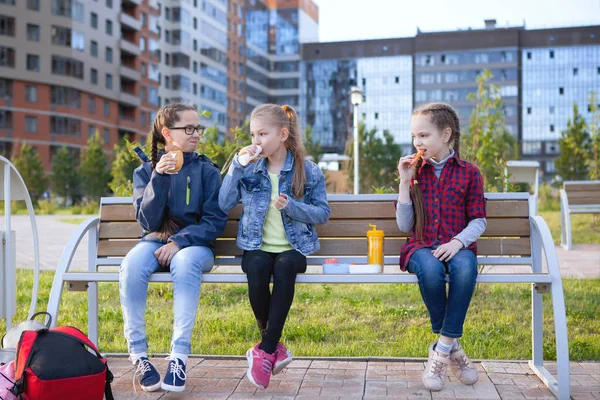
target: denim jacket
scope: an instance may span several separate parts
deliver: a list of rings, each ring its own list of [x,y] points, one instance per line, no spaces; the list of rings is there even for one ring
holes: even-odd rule
[[[145,154],[140,156],[145,162],[134,171],[133,180],[134,187],[133,194],[133,202],[136,209],[136,218],[144,230],[146,235],[159,229],[164,218],[170,217],[182,228],[167,240],[176,243],[180,249],[190,246],[207,246],[214,252],[213,241],[223,233],[227,219],[227,214],[222,211],[218,204],[218,195],[221,184],[219,170],[208,157],[193,152],[184,154],[184,162],[180,171],[176,174],[171,175],[158,173],[152,170],[151,164]],[[149,237],[144,236],[144,240],[154,240]]]
[[[288,202],[284,208],[280,210],[285,231],[290,245],[297,251],[306,256],[318,251],[320,247],[318,236],[314,225],[327,222],[330,215],[330,208],[327,202],[326,188],[324,175],[316,164],[308,160],[305,161],[306,180],[304,187],[304,195],[300,198],[294,197],[291,192],[294,169],[294,157],[288,149],[286,160],[279,174],[279,192],[287,194]],[[240,164],[236,155],[222,185],[219,195],[219,204],[222,210],[227,212],[238,204],[241,198],[243,209],[237,236],[237,246],[244,250],[259,250],[262,243],[263,226],[271,199],[271,184],[266,164],[266,159],[261,158],[256,162],[245,167]]]

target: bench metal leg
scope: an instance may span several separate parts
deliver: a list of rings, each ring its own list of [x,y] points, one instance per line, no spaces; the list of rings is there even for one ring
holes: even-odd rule
[[[533,217],[531,234],[532,246],[532,273],[542,273],[542,248],[545,255],[549,273],[552,277],[551,291],[555,328],[557,367],[557,379],[543,366],[543,338],[542,329],[543,325],[542,314],[542,294],[537,292],[534,285],[532,292],[532,336],[533,342],[532,359],[529,363],[530,367],[556,397],[561,400],[570,400],[569,362],[568,341],[566,318],[566,313],[562,283],[556,251],[547,225],[541,217]]]
[[[563,188],[560,191],[560,199],[561,221],[561,246],[570,252],[572,249],[572,236],[570,214],[569,209],[569,205],[567,195]]]
[[[88,282],[88,337],[98,348],[98,283],[94,282]],[[97,268],[95,262],[97,255],[97,230],[93,229],[89,231],[88,242],[88,271],[92,272],[96,272]]]

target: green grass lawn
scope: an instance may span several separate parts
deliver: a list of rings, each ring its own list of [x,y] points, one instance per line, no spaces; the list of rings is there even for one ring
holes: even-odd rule
[[[574,244],[596,244],[600,243],[600,215],[588,214],[575,214],[571,216],[571,225]],[[560,244],[561,228],[560,211],[540,211],[538,215],[542,216],[548,225],[553,237],[555,244]]]
[[[436,337],[431,332],[427,314],[416,285],[305,285],[297,285],[296,297],[284,331],[283,341],[299,356],[386,356],[425,357],[428,345]],[[462,343],[471,357],[481,359],[529,359],[531,352],[530,285],[479,284],[467,318]],[[205,284],[202,289],[201,301],[193,337],[193,354],[241,355],[260,339],[248,301],[246,284]],[[600,360],[600,279],[582,280],[564,280],[570,343],[570,356],[572,360]],[[168,353],[172,327],[172,284],[150,284],[147,317],[150,352]],[[100,287],[100,349],[104,352],[127,352],[117,284],[103,283]],[[64,291],[58,324],[87,328],[87,304],[85,293]],[[27,270],[18,270],[18,283],[19,322],[24,318],[29,304],[33,273]],[[550,295],[544,294],[545,358],[555,359],[553,323]],[[40,283],[39,310],[43,309],[47,303],[53,273],[43,271]],[[0,332],[4,331],[4,321],[0,321]]]

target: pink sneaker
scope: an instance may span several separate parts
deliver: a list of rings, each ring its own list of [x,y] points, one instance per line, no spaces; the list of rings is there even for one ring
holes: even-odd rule
[[[246,355],[248,362],[248,367],[247,376],[251,383],[259,388],[264,389],[268,387],[273,366],[275,359],[275,354],[269,354],[260,349],[259,348],[259,343],[247,351]]]
[[[285,367],[291,363],[292,359],[292,352],[286,348],[286,347],[282,342],[278,342],[276,349],[275,356],[275,360],[272,372],[273,375],[280,373]]]
[[[285,347],[283,343],[279,342],[275,351],[275,362],[273,365],[273,375],[277,375],[279,373],[292,362],[292,352]]]

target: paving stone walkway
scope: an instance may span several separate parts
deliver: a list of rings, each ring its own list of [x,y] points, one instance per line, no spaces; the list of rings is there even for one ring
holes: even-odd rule
[[[425,366],[424,360],[404,361],[340,361],[308,359],[294,360],[289,367],[273,378],[267,390],[256,389],[245,377],[247,365],[245,358],[190,358],[187,367],[187,384],[184,392],[178,394],[159,391],[151,393],[142,392],[139,388],[134,392],[132,382],[134,369],[127,357],[109,357],[109,365],[115,376],[113,391],[117,400],[142,399],[253,399],[257,398],[266,399],[366,400],[389,399],[556,399],[528,366],[527,362],[503,361],[489,361],[475,362],[479,372],[479,381],[474,385],[467,386],[460,383],[451,373],[443,390],[439,392],[430,392],[423,387],[421,376]],[[571,363],[571,399],[600,399],[600,363],[589,362],[585,363]],[[163,375],[167,361],[157,357],[152,360]],[[549,363],[548,370],[554,373],[556,369],[555,364]]]

